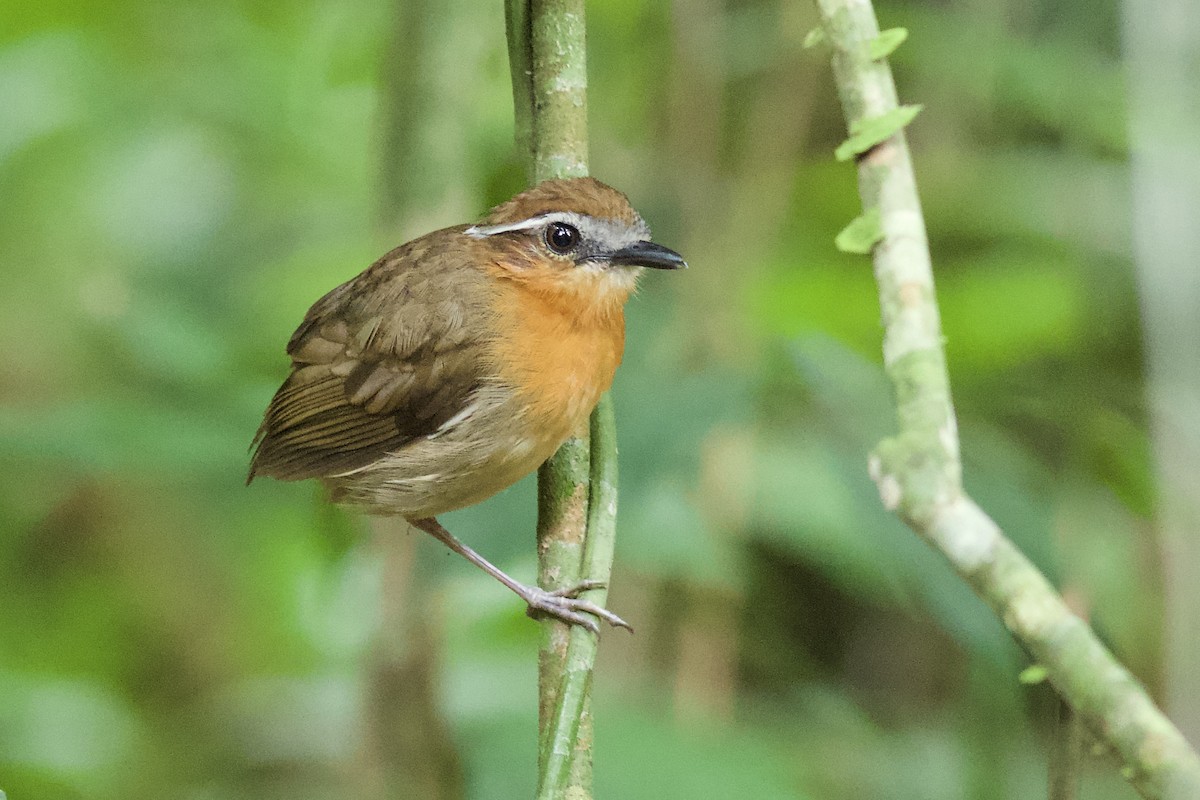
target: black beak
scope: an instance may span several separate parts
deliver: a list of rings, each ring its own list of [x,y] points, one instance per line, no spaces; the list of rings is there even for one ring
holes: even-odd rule
[[[681,255],[670,249],[649,241],[640,241],[616,251],[608,258],[609,262],[615,265],[642,266],[652,268],[673,270],[687,267],[687,263]]]

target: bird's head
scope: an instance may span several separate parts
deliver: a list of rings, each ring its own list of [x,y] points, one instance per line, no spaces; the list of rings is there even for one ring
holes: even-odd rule
[[[480,223],[466,229],[465,234],[480,241],[490,255],[487,260],[501,270],[502,275],[536,290],[623,302],[633,290],[643,267],[673,269],[687,267],[681,255],[651,241],[649,227],[621,192],[590,177],[570,179],[545,181],[494,208]]]

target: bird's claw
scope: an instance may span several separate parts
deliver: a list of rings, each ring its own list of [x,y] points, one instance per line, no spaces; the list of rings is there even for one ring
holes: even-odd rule
[[[587,615],[591,615],[607,622],[614,627],[622,627],[633,633],[632,626],[614,613],[590,601],[578,598],[579,593],[592,589],[602,588],[606,585],[602,581],[586,580],[571,586],[549,591],[529,586],[529,593],[523,597],[528,605],[527,614],[533,618],[541,614],[549,614],[569,624],[579,625],[595,633],[599,633],[599,624]]]

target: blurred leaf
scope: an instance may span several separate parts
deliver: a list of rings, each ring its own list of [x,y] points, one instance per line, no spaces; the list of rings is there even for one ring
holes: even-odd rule
[[[836,149],[835,156],[838,161],[845,161],[870,149],[886,140],[909,124],[923,108],[919,105],[903,105],[876,117],[861,121],[852,126],[851,136]]]
[[[880,214],[878,207],[874,207],[850,222],[835,238],[835,245],[840,251],[853,254],[864,255],[870,254],[876,244],[883,239],[884,234],[882,228]]]
[[[791,439],[775,436],[757,441],[755,460],[755,489],[752,524],[758,534],[787,545],[813,567],[850,592],[869,596],[893,594],[897,589],[895,574],[889,566],[887,554],[859,513],[860,498],[852,486],[866,482],[865,472],[855,475],[830,457],[830,442],[820,440],[813,432],[802,439]]]
[[[1019,25],[995,24],[996,17],[960,7],[933,7],[909,3],[903,8],[906,25],[913,30],[936,31],[936,35],[922,37],[921,46],[899,49],[893,61],[918,68],[922,74],[936,75],[941,106],[958,110],[984,103],[994,107],[994,115],[970,115],[966,122],[983,123],[979,131],[990,149],[1031,123],[1067,137],[1072,143],[1110,153],[1124,153],[1127,149],[1127,124],[1124,68],[1112,50],[1097,46],[1096,37],[1082,33],[1078,25],[1056,30],[1041,27],[1024,32]],[[1097,14],[1089,22],[1099,22],[1105,15]]]
[[[869,265],[856,257],[842,256],[840,261],[816,258],[807,259],[802,269],[796,269],[790,264],[780,266],[749,285],[746,291],[746,313],[748,324],[761,334],[791,338],[818,332],[854,349],[858,354],[879,359],[881,331],[877,290]]]
[[[803,40],[802,45],[805,49],[811,49],[825,42],[826,40],[826,34],[823,27],[817,26],[808,31]]]
[[[349,675],[303,676],[248,676],[225,687],[214,696],[207,698],[215,724],[220,726],[237,748],[236,759],[251,769],[268,769],[276,765],[289,763],[336,764],[352,757],[356,746],[354,733],[361,710],[361,689],[356,679]]]
[[[82,681],[19,676],[11,673],[0,673],[0,726],[5,732],[2,759],[28,766],[36,766],[49,772],[73,778],[79,788],[84,788],[95,775],[104,773],[108,767],[130,763],[142,733],[138,721],[126,703],[102,686]],[[102,789],[92,784],[94,790]]]
[[[1026,685],[1035,685],[1044,682],[1048,676],[1048,672],[1046,668],[1039,664],[1034,664],[1022,670],[1018,677],[1020,683]]]
[[[821,334],[813,334],[801,338],[790,347],[791,366],[798,372],[819,408],[818,414],[823,423],[836,432],[837,440],[844,450],[855,452],[864,458],[860,465],[865,471],[865,455],[894,430],[895,411],[891,401],[891,387],[880,363],[870,360],[850,348],[843,342]]]
[[[1099,479],[1116,494],[1129,510],[1143,517],[1152,517],[1157,501],[1157,492],[1151,467],[1150,441],[1146,431],[1127,416],[1111,409],[1099,409],[1087,422],[1083,433],[1088,451],[1088,461]]]
[[[83,81],[86,59],[84,38],[73,32],[58,31],[44,33],[0,48],[0,107],[5,108],[5,124],[0,129],[0,165],[4,165],[20,149],[78,122],[85,106]]]
[[[237,178],[232,156],[217,138],[192,126],[165,127],[137,132],[99,162],[92,175],[86,176],[89,213],[96,221],[96,231],[126,253],[134,253],[158,267],[180,263],[200,245],[207,242],[236,204]]]
[[[1062,262],[1028,253],[995,251],[973,259],[964,269],[939,278],[938,291],[949,360],[956,369],[993,371],[1020,363],[1034,355],[1069,351],[1079,340],[1086,318],[1086,289],[1064,269]]]
[[[233,366],[233,355],[230,342],[213,320],[200,318],[193,310],[180,306],[176,298],[169,297],[137,298],[133,308],[112,324],[112,331],[128,351],[128,356],[133,365],[161,380],[175,383],[194,392],[200,385],[226,383]]]
[[[874,39],[868,45],[868,55],[873,60],[880,60],[889,56],[908,38],[909,32],[905,27],[885,29]]]
[[[1120,163],[1068,151],[1055,151],[1037,143],[1015,149],[999,145],[981,150],[960,150],[947,157],[943,151],[921,152],[922,199],[936,261],[944,264],[945,258],[938,258],[941,238],[951,235],[950,241],[996,243],[1001,251],[1034,243],[1050,258],[1064,258],[1064,244],[1077,249],[1080,253],[1130,257],[1128,170]]]
[[[681,579],[704,586],[727,588],[740,588],[744,572],[735,542],[725,538],[700,515],[695,501],[684,486],[667,478],[639,490],[637,503],[622,510],[619,524],[618,554],[622,561],[661,579]]]

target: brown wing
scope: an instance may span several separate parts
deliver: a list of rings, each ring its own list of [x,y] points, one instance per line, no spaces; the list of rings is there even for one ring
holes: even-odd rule
[[[333,476],[364,467],[415,440],[435,433],[441,425],[464,409],[480,382],[482,332],[489,328],[479,315],[489,313],[477,300],[471,269],[454,261],[455,230],[434,233],[394,250],[361,275],[331,291],[311,308],[287,346],[293,362],[291,374],[271,401],[257,435],[248,481],[260,474],[286,480]]]

